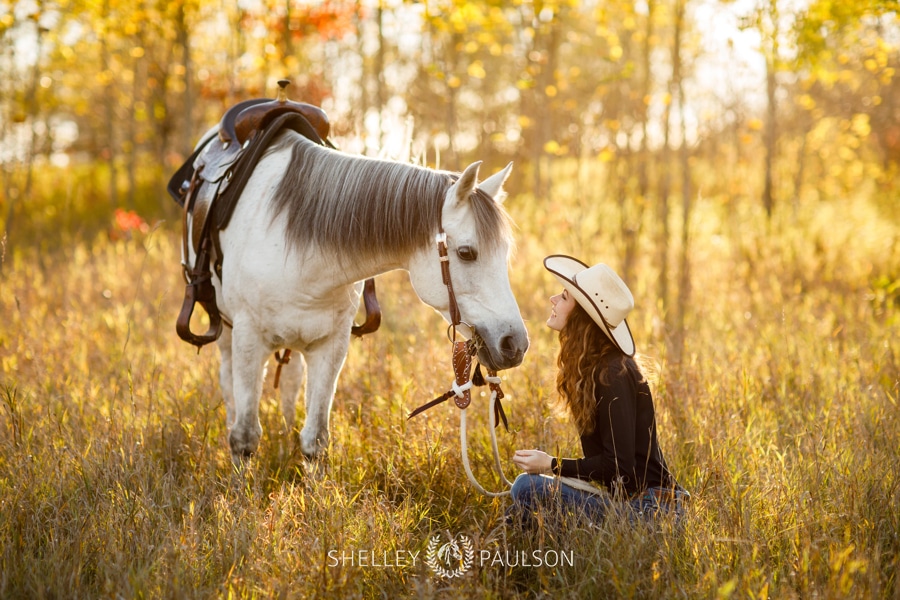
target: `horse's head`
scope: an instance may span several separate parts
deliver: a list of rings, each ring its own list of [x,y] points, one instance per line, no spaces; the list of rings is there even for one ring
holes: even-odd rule
[[[509,174],[512,164],[479,184],[477,178],[480,161],[469,166],[448,189],[443,201],[442,224],[447,240],[451,278],[462,321],[473,328],[478,338],[478,358],[485,365],[496,370],[511,368],[520,364],[529,345],[528,336],[517,304],[510,288],[508,273],[508,263],[512,240],[511,223],[501,204],[505,196],[502,186]],[[433,243],[412,255],[408,268],[411,281],[419,297],[437,310],[450,322],[450,304],[448,290],[442,278],[437,246]]]
[[[463,558],[463,553],[455,539],[451,541],[447,542],[440,547],[437,554],[439,560],[446,564],[449,563],[459,563]]]

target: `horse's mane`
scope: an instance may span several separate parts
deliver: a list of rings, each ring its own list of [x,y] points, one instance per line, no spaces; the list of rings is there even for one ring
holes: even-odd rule
[[[408,253],[431,242],[440,222],[442,207],[447,191],[458,175],[408,164],[351,155],[320,146],[298,135],[292,144],[291,155],[286,171],[273,196],[273,218],[284,213],[287,219],[286,234],[289,245],[297,249],[313,245],[330,249],[343,259],[366,255],[388,256]],[[470,198],[478,243],[486,250],[512,240],[511,220],[501,205],[477,188]]]

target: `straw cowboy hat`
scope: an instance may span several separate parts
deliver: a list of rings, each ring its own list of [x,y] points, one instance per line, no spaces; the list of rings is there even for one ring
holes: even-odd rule
[[[633,356],[635,352],[635,344],[625,318],[635,305],[632,294],[622,279],[608,266],[602,263],[590,267],[579,260],[565,255],[551,255],[544,259],[544,265],[585,310],[622,352],[629,356]]]

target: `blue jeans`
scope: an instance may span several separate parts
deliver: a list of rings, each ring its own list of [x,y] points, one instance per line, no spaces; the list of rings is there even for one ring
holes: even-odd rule
[[[607,493],[594,494],[565,485],[556,478],[534,474],[522,473],[514,481],[511,491],[513,505],[508,513],[508,523],[515,512],[520,512],[523,524],[530,525],[535,513],[543,509],[558,509],[562,515],[573,512],[588,519],[592,522],[601,522],[611,511],[627,509],[629,518],[640,517],[649,518],[673,512],[679,520],[683,515],[685,502],[689,496],[688,492],[676,491],[674,502],[660,501],[653,492],[656,488],[650,488],[643,494],[624,501],[616,501]]]

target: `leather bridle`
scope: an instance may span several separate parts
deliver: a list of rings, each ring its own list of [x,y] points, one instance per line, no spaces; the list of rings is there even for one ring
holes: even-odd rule
[[[455,341],[456,328],[463,323],[457,301],[452,282],[447,241],[447,235],[444,231],[442,226],[439,226],[439,231],[435,239],[439,256],[440,263],[443,282],[447,289],[449,302],[450,328],[454,333],[450,341]],[[465,325],[474,331],[471,325],[465,322]]]
[[[481,339],[474,326],[462,320],[452,281],[446,231],[440,223],[435,239],[441,267],[442,280],[447,289],[449,305],[450,324],[448,328],[448,337],[452,344],[452,361],[455,379],[449,391],[414,410],[407,418],[411,418],[453,397],[457,407],[463,410],[470,404],[471,397],[470,390],[472,386],[482,386],[488,383],[497,400],[492,412],[496,418],[496,424],[502,421],[508,431],[508,424],[502,405],[499,401],[504,396],[494,369],[487,368],[487,378],[482,373],[480,364],[476,365],[472,374],[473,360],[481,343]],[[468,340],[463,341],[457,340],[457,327],[466,326],[470,333]]]

